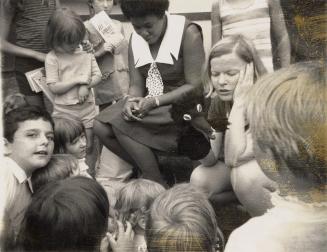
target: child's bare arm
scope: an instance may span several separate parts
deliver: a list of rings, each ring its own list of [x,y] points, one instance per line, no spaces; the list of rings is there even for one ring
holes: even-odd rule
[[[280,3],[280,0],[270,0],[268,1],[269,5],[269,9],[270,15],[272,22],[272,30],[273,34],[277,41],[277,54],[280,59],[282,68],[283,67],[287,67],[290,63],[291,53],[289,36],[286,28],[284,16],[282,10]]]
[[[218,0],[215,0],[212,5],[211,18],[211,23],[212,27],[211,32],[212,38],[212,42],[211,46],[212,46],[219,41],[222,37],[222,29],[220,17],[219,2]]]
[[[96,85],[101,82],[102,74],[100,70],[98,65],[94,56],[92,56],[92,60],[91,65],[92,69],[91,70],[91,80],[89,86],[92,87]]]
[[[89,78],[87,75],[73,76],[68,80],[66,81],[61,81],[59,75],[58,64],[56,60],[50,55],[48,54],[46,57],[45,63],[46,77],[49,88],[54,94],[63,94],[65,93],[77,85],[88,84],[89,82]]]

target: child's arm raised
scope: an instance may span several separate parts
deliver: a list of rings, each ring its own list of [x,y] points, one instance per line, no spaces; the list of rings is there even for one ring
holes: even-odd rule
[[[285,67],[289,65],[291,56],[290,55],[291,53],[289,36],[286,28],[284,16],[281,8],[280,1],[278,0],[270,0],[268,1],[269,5],[269,9],[271,20],[273,36],[276,38],[277,44],[277,54],[280,59],[281,63],[281,67]]]
[[[46,81],[48,85],[50,90],[55,94],[63,94],[70,90],[72,88],[76,86],[76,85],[89,84],[89,76],[86,75],[72,76],[69,80],[65,81],[60,81],[58,63],[51,53],[48,53],[46,57],[45,63],[46,77]]]
[[[212,42],[211,46],[212,46],[219,41],[222,37],[222,27],[220,17],[219,0],[215,0],[212,4],[211,19],[211,25],[212,27],[211,32],[212,38]]]

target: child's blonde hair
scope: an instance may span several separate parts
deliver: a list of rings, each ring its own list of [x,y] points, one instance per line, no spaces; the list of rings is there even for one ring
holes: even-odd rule
[[[81,120],[77,118],[70,115],[68,116],[60,115],[62,116],[53,116],[54,124],[54,143],[55,141],[54,153],[62,153],[62,154],[66,153],[66,144],[68,143],[72,143],[74,139],[75,139],[85,133],[85,128]]]
[[[38,191],[42,187],[52,181],[64,179],[73,175],[74,171],[78,170],[78,164],[77,160],[74,156],[67,154],[57,154],[52,156],[48,164],[44,167],[35,171],[31,177],[32,185],[34,192]]]
[[[200,192],[189,184],[181,184],[173,187],[160,195],[152,204],[147,222],[145,236],[147,243],[148,251],[164,252],[185,251],[212,251],[218,240],[216,219],[214,210],[207,199],[204,194]]]
[[[211,60],[216,57],[218,57],[229,54],[235,53],[239,58],[243,60],[247,63],[253,62],[257,75],[260,76],[267,72],[260,58],[258,57],[254,47],[241,35],[234,35],[222,39],[215,44],[211,49],[203,69],[203,76],[202,76],[205,93],[206,93],[208,98],[214,91],[214,88],[211,79]]]
[[[326,64],[317,62],[307,62],[292,65],[288,68],[282,69],[261,79],[253,88],[249,93],[247,113],[253,138],[256,143],[262,151],[271,151],[276,159],[276,162],[281,161],[285,162],[294,175],[307,181],[312,183],[316,186],[323,186],[326,184],[327,162],[327,99]]]
[[[122,215],[122,217],[128,220],[131,214],[136,212],[140,209],[143,214],[149,209],[152,203],[161,193],[165,191],[164,187],[158,183],[150,180],[144,179],[136,179],[130,181],[117,191],[116,195],[117,199],[115,207]]]

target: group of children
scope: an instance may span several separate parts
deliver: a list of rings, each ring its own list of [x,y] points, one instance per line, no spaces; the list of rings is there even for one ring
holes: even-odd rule
[[[193,172],[189,184],[178,184],[167,190],[161,185],[151,180],[135,179],[121,184],[113,196],[95,180],[92,159],[94,151],[93,121],[98,112],[124,97],[128,90],[129,82],[126,39],[117,42],[115,36],[111,44],[103,39],[90,21],[84,23],[77,14],[68,9],[54,9],[61,5],[58,1],[47,0],[39,3],[21,0],[18,4],[14,1],[4,1],[1,5],[11,11],[3,15],[7,25],[16,20],[21,35],[16,46],[6,41],[1,46],[2,50],[19,56],[17,72],[24,72],[40,66],[40,61],[45,63],[47,85],[55,95],[52,115],[39,107],[29,105],[43,103],[30,92],[6,97],[3,108],[5,157],[0,176],[0,248],[8,251],[18,249],[29,251],[57,250],[64,251],[224,251],[225,242],[210,201],[232,192],[254,218],[234,231],[227,242],[225,251],[322,251],[327,248],[325,237],[327,228],[326,201],[327,140],[326,65],[320,62],[299,63],[290,66],[290,53],[289,42],[278,1],[250,1],[224,0],[214,1],[212,12],[212,33],[213,45],[204,69],[204,89],[212,99],[207,119],[214,129],[208,154]],[[46,26],[46,38],[43,42],[49,46],[50,53],[39,49],[38,38],[30,39],[31,48],[22,48],[26,40],[26,33],[22,32],[23,23],[39,4],[50,18]],[[270,26],[279,43],[278,54],[283,69],[266,75],[266,71],[273,72]],[[89,0],[90,16],[103,11],[109,12],[114,1]],[[123,35],[122,26],[118,21],[114,21],[115,30]],[[250,34],[250,39],[237,34],[250,30],[256,34]],[[1,33],[7,35],[5,28]]]

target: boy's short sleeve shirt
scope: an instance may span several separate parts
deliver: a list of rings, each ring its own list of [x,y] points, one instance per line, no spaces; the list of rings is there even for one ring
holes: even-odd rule
[[[23,219],[25,212],[27,208],[30,203],[32,193],[28,184],[28,180],[26,175],[23,169],[16,164],[12,159],[6,157],[4,158],[3,167],[5,169],[0,169],[1,196],[4,196],[1,200],[0,211],[0,216],[1,220],[0,225],[0,230],[1,234],[6,229],[6,236],[17,238]]]

